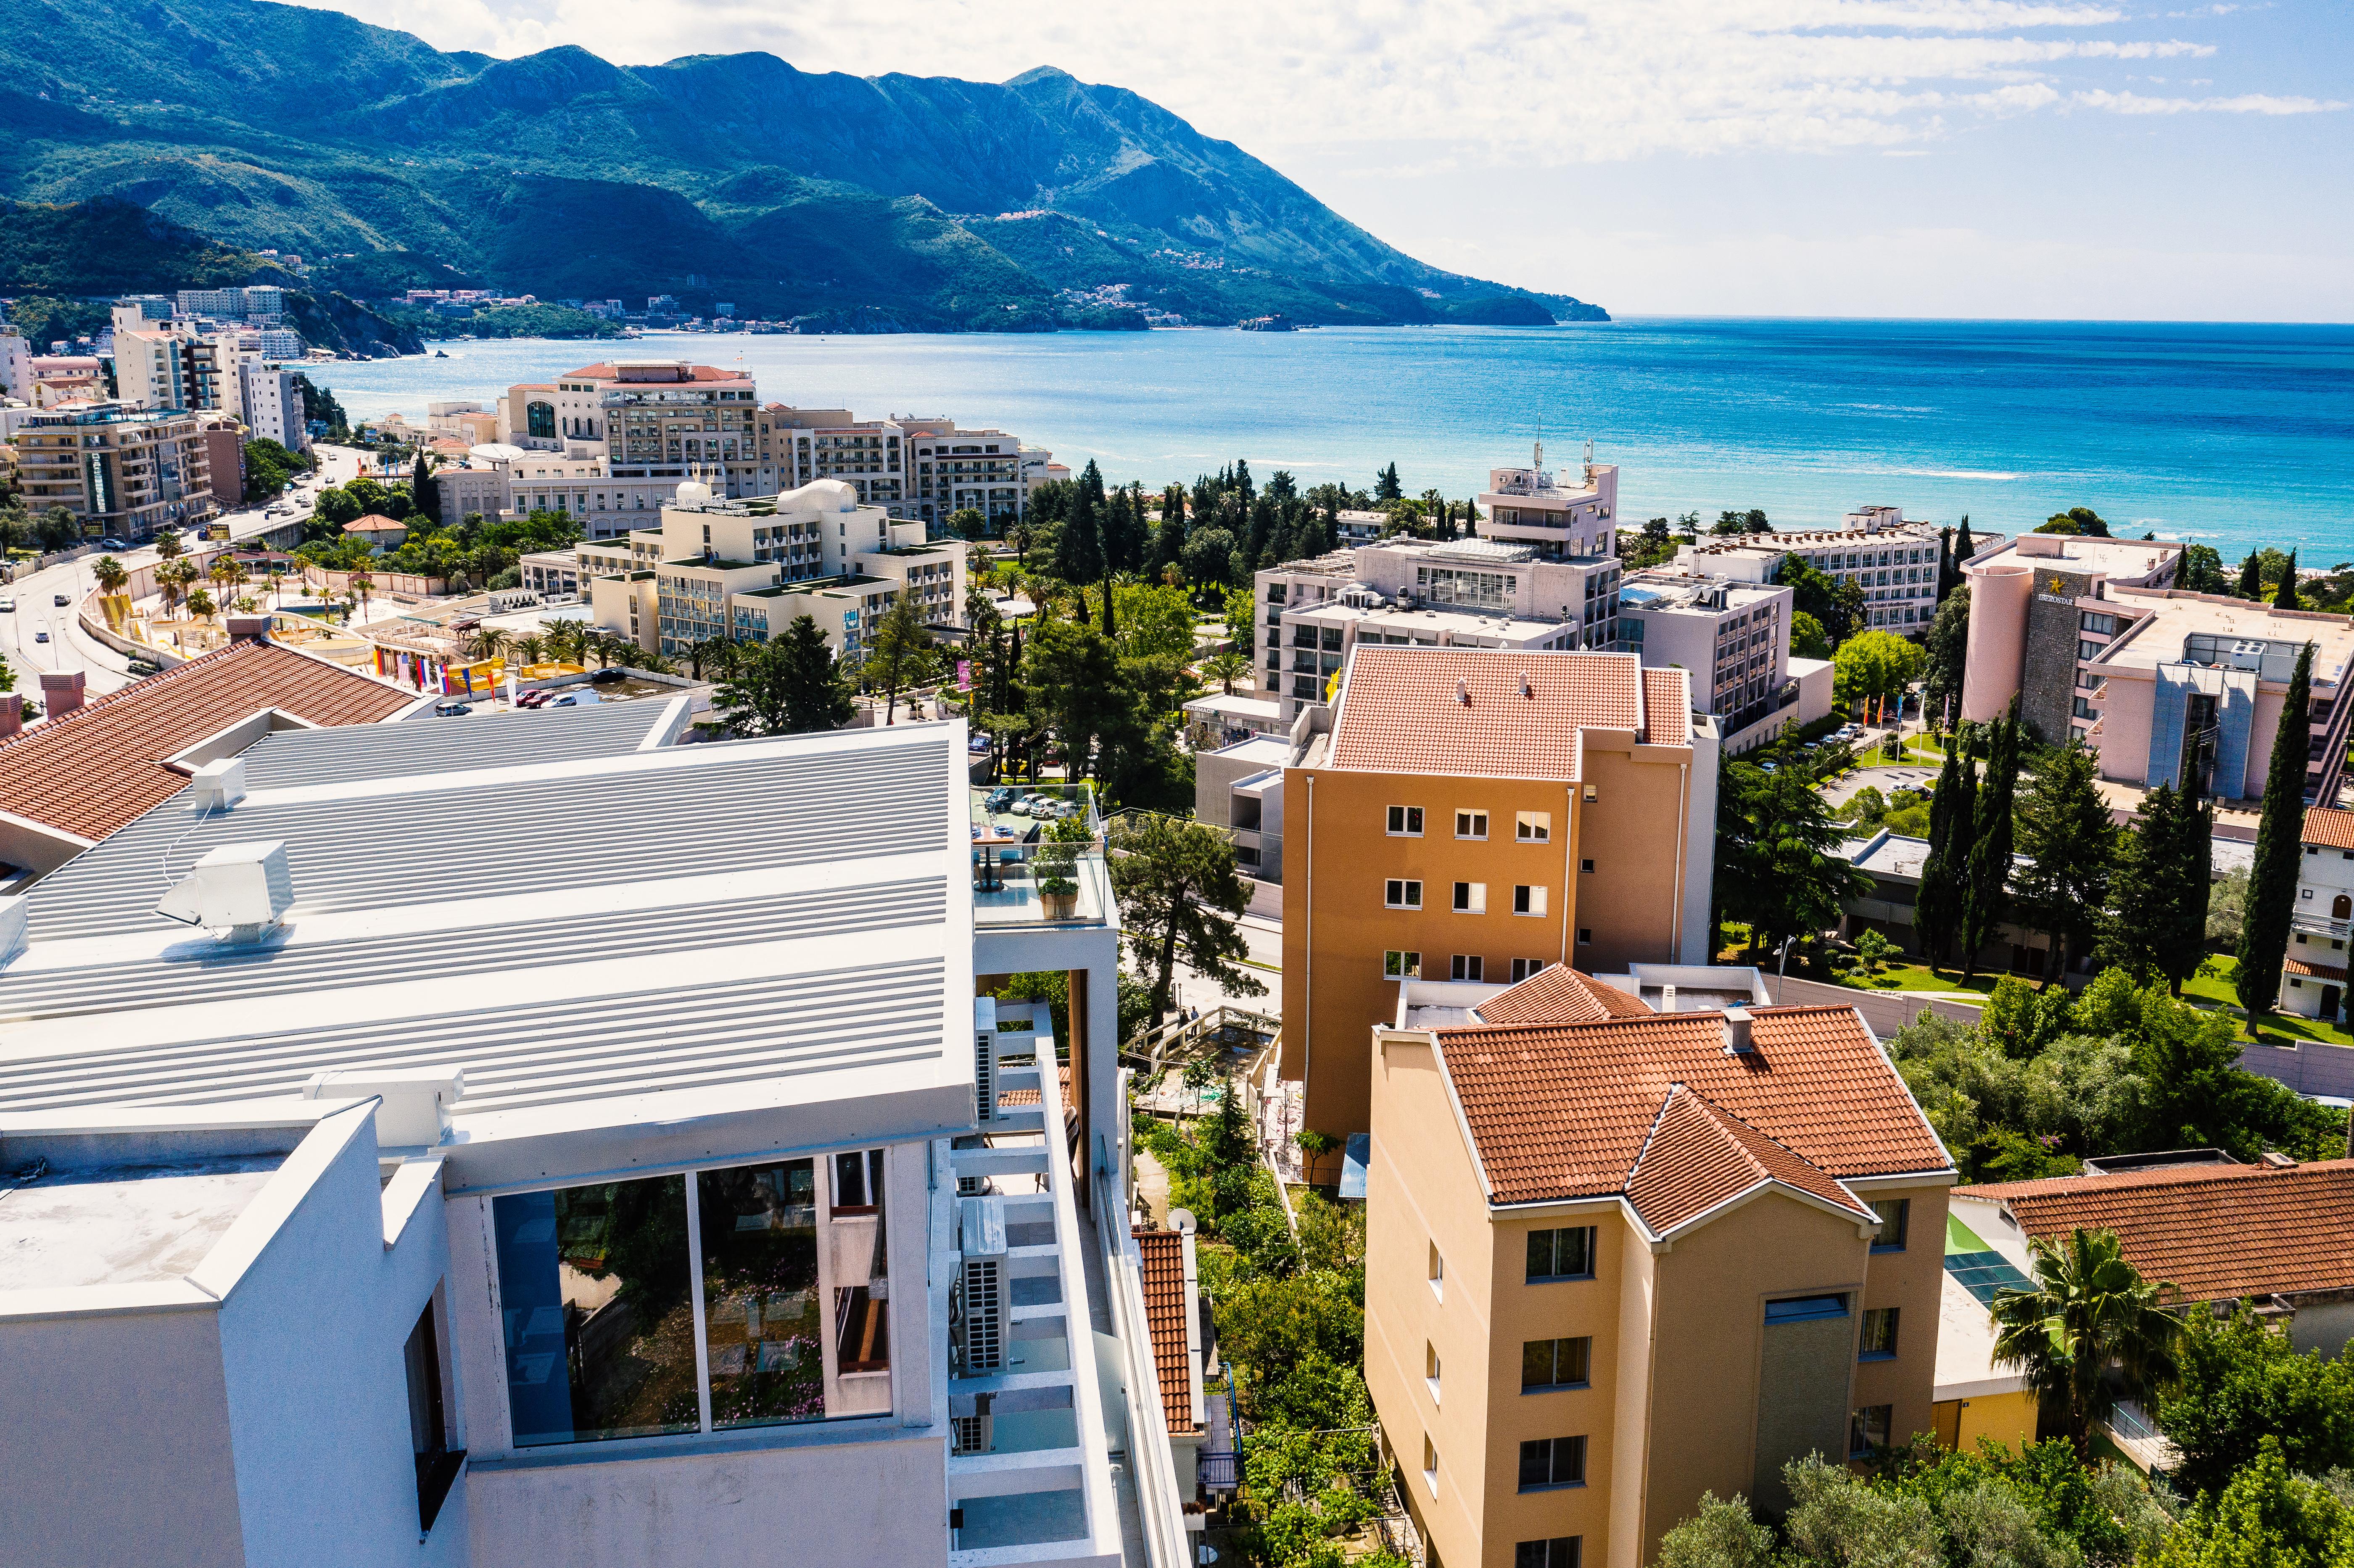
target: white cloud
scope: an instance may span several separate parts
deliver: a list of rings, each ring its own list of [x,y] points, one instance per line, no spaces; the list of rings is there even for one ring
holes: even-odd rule
[[[2072,94],[2071,104],[2133,115],[2161,115],[2189,112],[2222,112],[2285,116],[2343,111],[2354,106],[2344,101],[2319,101],[2309,98],[2251,94],[2198,99],[2152,97],[2126,91],[2085,90]]]

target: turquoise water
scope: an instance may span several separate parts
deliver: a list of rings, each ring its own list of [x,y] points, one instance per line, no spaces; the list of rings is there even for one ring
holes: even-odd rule
[[[1376,468],[1395,461],[1408,492],[1474,493],[1490,466],[1522,462],[1541,429],[1553,463],[1574,461],[1584,440],[1622,469],[1622,519],[1762,506],[1781,527],[1823,524],[1859,504],[1902,504],[1908,516],[2017,531],[2071,505],[2091,504],[2120,530],[2212,541],[2229,556],[2256,544],[2301,548],[2309,566],[2354,556],[2354,328],[2336,326],[1652,319],[1547,330],[1438,328],[984,336],[649,336],[620,350],[632,357],[685,357],[751,370],[765,399],[882,413],[946,414],[1049,447],[1076,468],[1094,457],[1110,479],[1158,485],[1246,456],[1257,473],[1288,468],[1306,484],[1337,477],[1370,488]],[[429,399],[495,397],[506,385],[556,376],[617,345],[512,341],[444,345],[451,355],[334,366],[320,374],[355,417],[422,413]]]

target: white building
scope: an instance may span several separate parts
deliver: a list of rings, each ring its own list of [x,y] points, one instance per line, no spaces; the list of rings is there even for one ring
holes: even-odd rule
[[[2354,939],[2354,812],[2331,807],[2314,807],[2304,814],[2297,891],[2278,1003],[2282,1011],[2299,1016],[2336,1022],[2345,1017],[2349,939]]]
[[[235,365],[241,417],[252,438],[272,440],[292,451],[307,450],[311,445],[301,386],[297,384],[297,373],[259,356],[245,356]]]
[[[1617,649],[1639,654],[1647,666],[1684,668],[1691,673],[1693,706],[1720,718],[1728,736],[1739,732],[1781,705],[1789,687],[1790,588],[1724,578],[1696,577],[1648,569],[1627,576],[1621,585]]]
[[[33,381],[31,365],[33,355],[31,345],[20,330],[11,323],[0,323],[0,397],[31,401]]]
[[[1784,556],[1796,554],[1816,568],[1843,582],[1853,581],[1865,595],[1868,626],[1905,634],[1922,634],[1935,613],[1940,529],[1936,524],[1902,520],[1900,508],[1871,505],[1847,514],[1839,529],[1804,530],[1703,539],[1680,547],[1675,568],[1689,575],[1721,577],[1758,583],[1777,582]],[[2000,534],[1974,534],[1975,556],[2003,543]]]
[[[224,737],[186,790],[1,906],[0,1012],[0,1413],[13,1431],[40,1433],[0,1470],[0,1561],[78,1563],[567,1564],[587,1568],[1055,1563],[1111,1568],[1135,1539],[1156,1568],[1191,1558],[1133,1239],[1116,1027],[1117,918],[1097,847],[1082,851],[1076,910],[1049,916],[1020,864],[974,892],[961,724],[671,747],[652,704]],[[1071,1142],[1046,1010],[975,1000],[975,974],[1069,973]],[[436,852],[454,821],[472,831],[462,877]],[[675,824],[653,834],[581,831],[619,821]],[[1109,1433],[1127,1435],[1117,1488]]]

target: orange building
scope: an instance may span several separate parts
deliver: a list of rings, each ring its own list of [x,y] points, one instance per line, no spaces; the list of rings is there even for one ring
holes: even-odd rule
[[[1639,1568],[1705,1492],[1751,1497],[1768,1516],[1787,1506],[1782,1467],[1812,1452],[1837,1465],[1932,1430],[1950,1159],[1852,1007],[1797,1006],[1651,1013],[1638,999],[1559,968],[1509,990],[1435,984],[1409,987],[1396,1025],[1369,1031],[1373,1056],[1366,1220],[1365,1378],[1419,1532],[1447,1568]]]
[[[1370,1029],[1395,1017],[1399,983],[1411,979],[1514,981],[1553,964],[1614,972],[1634,962],[1706,962],[1719,738],[1712,720],[1692,715],[1686,671],[1644,668],[1629,654],[1361,645],[1351,653],[1327,733],[1311,735],[1285,776],[1283,1074],[1305,1081],[1305,1127],[1339,1137],[1368,1130]]]

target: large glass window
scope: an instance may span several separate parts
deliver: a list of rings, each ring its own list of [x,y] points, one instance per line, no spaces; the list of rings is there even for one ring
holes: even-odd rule
[[[1584,1226],[1532,1231],[1528,1235],[1526,1280],[1531,1283],[1589,1277],[1593,1275],[1596,1226]]]
[[[883,1150],[496,1198],[493,1217],[514,1442],[527,1446],[763,1425],[886,1413],[891,1405],[886,1251],[882,1203]]]

